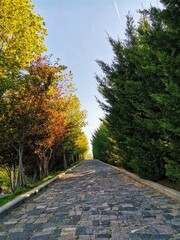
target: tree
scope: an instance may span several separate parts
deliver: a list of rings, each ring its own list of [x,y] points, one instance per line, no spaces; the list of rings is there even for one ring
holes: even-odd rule
[[[78,158],[81,159],[83,159],[86,155],[89,149],[88,146],[88,141],[86,135],[85,136],[84,132],[80,131],[80,132],[75,142],[75,148],[73,152],[73,156],[74,155],[76,156],[76,160],[78,160]]]
[[[23,159],[25,147],[29,138],[31,134],[32,126],[36,120],[35,115],[34,97],[31,91],[27,91],[28,80],[22,76],[23,80],[21,84],[21,88],[15,90],[11,89],[7,91],[4,95],[3,99],[3,103],[6,107],[7,111],[2,115],[0,120],[1,126],[0,130],[3,137],[5,141],[6,148],[10,150],[9,154],[12,152],[16,151],[17,155],[18,163],[19,167],[18,168],[18,176],[17,180],[19,185],[21,186],[25,184],[24,172],[23,163]]]
[[[0,30],[1,34],[0,39],[0,77],[8,76],[10,74],[15,71],[23,69],[33,60],[37,58],[40,54],[46,50],[46,49],[43,43],[46,34],[46,30],[44,26],[43,18],[38,15],[34,13],[33,5],[32,5],[30,0],[0,0]]]
[[[58,109],[56,109],[56,116],[52,109],[52,104],[56,105],[59,104],[56,96],[55,89],[59,89],[59,100],[65,93],[64,82],[61,86],[59,83],[62,77],[61,71],[66,67],[60,66],[57,62],[52,66],[48,57],[42,57],[31,63],[28,69],[29,73],[19,75],[19,79],[15,79],[19,86],[15,89],[10,89],[5,92],[2,99],[7,111],[2,114],[0,120],[0,130],[4,140],[5,140],[5,149],[9,150],[9,155],[15,149],[17,153],[18,165],[18,173],[17,182],[19,186],[23,186],[25,183],[25,176],[24,178],[25,168],[25,151],[30,151],[27,149],[31,148],[31,151],[36,152],[39,157],[38,162],[40,178],[41,178],[47,175],[49,170],[49,160],[51,156],[52,148],[56,134],[60,135],[60,131],[58,131],[57,124],[58,126],[62,124],[61,118],[56,119],[59,123],[55,124],[55,117],[57,117]],[[4,161],[6,158],[2,152]],[[58,116],[60,116],[60,112]]]
[[[161,76],[163,87],[164,85],[164,91],[160,91],[152,94],[153,100],[158,104],[161,109],[161,114],[159,118],[158,124],[163,134],[163,137],[161,143],[161,147],[164,154],[164,159],[166,163],[165,167],[166,175],[171,179],[175,181],[180,182],[180,175],[178,174],[180,171],[180,163],[179,159],[180,151],[179,138],[180,134],[179,121],[180,90],[179,77],[180,77],[178,67],[180,63],[179,52],[179,37],[180,31],[179,24],[180,20],[179,11],[179,7],[177,1],[171,0],[172,1],[161,0],[162,4],[164,4],[164,8],[161,10],[153,7],[148,11],[146,12],[147,16],[151,19],[151,31],[148,32],[148,37],[146,33],[146,42],[148,42],[149,48],[156,51],[156,55],[158,59],[159,63],[159,76]]]
[[[166,169],[168,169],[167,176],[174,175],[172,170],[175,165],[179,169],[178,157],[179,153],[179,121],[178,117],[179,93],[179,72],[177,67],[179,64],[179,55],[177,45],[178,39],[179,27],[175,26],[175,18],[178,22],[179,16],[177,13],[177,4],[173,1],[161,1],[165,4],[166,8],[162,10],[151,7],[150,10],[141,11],[142,17],[137,29],[134,25],[132,17],[128,15],[127,22],[126,39],[124,42],[116,41],[111,38],[109,40],[114,52],[114,60],[110,66],[102,61],[97,61],[106,76],[102,77],[96,76],[99,86],[99,91],[103,96],[106,102],[100,102],[101,107],[106,113],[106,119],[108,123],[108,130],[116,141],[122,153],[123,161],[124,166],[133,171],[146,178],[156,180],[165,176]],[[170,165],[172,162],[172,167],[170,172]]]
[[[106,120],[104,119],[101,124],[99,128],[96,130],[92,136],[92,143],[93,157],[102,161],[105,162],[115,165],[120,165],[122,160],[120,156],[120,152],[118,148],[115,140],[113,139],[108,130],[108,124]]]
[[[72,158],[72,155],[77,154],[76,142],[78,139],[82,134],[82,129],[85,125],[86,127],[86,111],[82,110],[81,109],[80,102],[77,96],[73,94],[72,93],[68,99],[67,98],[67,103],[64,114],[65,114],[65,125],[67,130],[66,131],[63,142],[63,154],[64,164],[64,168],[66,168],[68,163],[67,162],[67,155],[71,156],[68,158]],[[88,148],[88,146],[85,147]]]
[[[1,0],[0,3],[0,53],[0,114],[6,111],[5,105],[3,103],[3,96],[6,90],[12,89],[16,89],[21,82],[16,80],[19,78],[19,71],[24,70],[31,61],[39,57],[41,53],[45,51],[46,49],[44,45],[44,38],[46,34],[45,24],[42,17],[34,13],[34,9],[32,4],[30,0]]]
[[[69,92],[73,91],[72,82],[67,77],[67,75],[63,75],[62,72],[66,67],[62,65],[59,65],[59,59],[53,65],[50,60],[51,56],[49,57],[45,56],[38,59],[32,62],[28,69],[28,71],[32,77],[39,80],[38,88],[39,90],[35,98],[39,99],[38,104],[40,111],[38,112],[37,119],[41,119],[41,125],[36,128],[33,132],[35,137],[32,146],[35,152],[38,156],[37,160],[39,169],[40,179],[46,177],[49,173],[49,162],[52,156],[53,150],[55,143],[63,141],[61,139],[65,131],[63,110],[64,106],[64,100],[65,96],[68,96]],[[40,130],[40,136],[37,135],[37,128],[39,128],[38,133]]]

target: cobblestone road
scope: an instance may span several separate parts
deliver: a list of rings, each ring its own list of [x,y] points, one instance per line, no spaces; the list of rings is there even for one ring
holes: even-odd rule
[[[141,239],[145,240],[150,239],[156,240],[167,239],[180,239],[180,216],[178,216],[179,204],[130,179],[126,176],[118,171],[98,161],[95,160],[91,161],[86,161],[63,178],[57,181],[17,208],[11,213],[0,219],[0,239],[18,240],[23,239],[44,240],[51,239],[72,240],[77,239],[84,240],[103,239],[124,240],[129,239],[134,240]]]

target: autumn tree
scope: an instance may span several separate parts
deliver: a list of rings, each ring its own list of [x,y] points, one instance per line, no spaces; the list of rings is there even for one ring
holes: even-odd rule
[[[52,64],[48,56],[41,57],[41,53],[46,49],[43,42],[46,34],[45,24],[42,17],[34,13],[34,9],[30,0],[2,0],[0,3],[0,30],[1,34],[0,39],[0,142],[1,146],[0,151],[0,162],[7,170],[11,180],[12,191],[15,190],[16,185],[21,186],[26,184],[25,174],[29,175],[33,174],[35,179],[38,172],[40,179],[48,175],[50,167],[55,165],[54,157],[60,153],[65,155],[82,154],[87,150],[87,142],[81,128],[85,125],[85,112],[81,110],[79,100],[74,93],[74,87],[72,83],[72,73],[64,74],[61,72],[67,68],[59,64],[59,60]],[[19,171],[16,177],[16,167]],[[33,170],[38,168],[38,171]]]
[[[33,96],[29,86],[29,79],[24,76],[21,83],[21,87],[18,89],[11,89],[6,92],[3,97],[3,104],[6,108],[6,112],[2,115],[0,121],[1,125],[0,132],[5,143],[4,145],[5,149],[9,149],[9,154],[15,151],[17,155],[18,167],[18,176],[17,181],[20,186],[25,184],[24,172],[23,163],[24,153],[25,147],[30,136],[32,131],[32,127],[36,121],[35,108],[34,96]],[[4,154],[3,157],[4,159]]]
[[[76,95],[72,94],[67,100],[68,100],[65,111],[65,117],[66,133],[64,137],[63,146],[63,154],[64,164],[64,168],[66,168],[68,164],[68,159],[66,158],[72,158],[72,154],[73,155],[78,153],[73,151],[76,149],[76,143],[77,139],[81,136],[82,132],[82,128],[87,125],[86,120],[86,111],[82,110],[81,109],[80,101]]]
[[[32,140],[32,147],[38,156],[37,160],[39,169],[40,179],[48,175],[49,171],[49,162],[51,158],[55,142],[61,141],[63,135],[65,130],[64,123],[64,118],[62,109],[64,108],[64,99],[65,95],[68,95],[69,89],[72,84],[69,80],[66,74],[62,74],[62,72],[66,67],[59,64],[58,59],[53,65],[51,62],[49,57],[42,57],[34,61],[33,61],[27,70],[32,77],[39,80],[39,91],[37,96],[39,99],[38,103],[40,111],[38,112],[37,119],[41,119],[41,125],[35,126],[40,129],[38,131],[42,131],[38,137],[36,129],[32,132],[36,134],[33,142]]]
[[[57,64],[51,65],[47,57],[43,57],[32,63],[27,69],[29,73],[19,75],[19,77],[16,81],[18,86],[16,89],[10,89],[5,92],[3,96],[3,104],[7,109],[1,117],[1,133],[4,138],[6,144],[7,142],[7,147],[11,144],[11,149],[15,149],[17,151],[18,167],[18,174],[17,183],[21,186],[25,184],[24,172],[25,156],[24,152],[26,148],[32,148],[32,151],[37,151],[41,160],[44,163],[39,165],[39,173],[43,178],[44,175],[40,169],[47,164],[49,157],[46,156],[51,154],[51,147],[53,140],[49,125],[50,119],[50,102],[54,87],[56,87],[61,77],[60,73],[65,67]],[[48,167],[43,168],[46,176],[48,173]],[[38,151],[36,150],[38,145]]]

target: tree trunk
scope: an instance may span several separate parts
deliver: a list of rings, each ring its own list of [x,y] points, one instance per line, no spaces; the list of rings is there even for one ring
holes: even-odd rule
[[[8,175],[10,182],[11,191],[14,192],[15,190],[15,185],[14,178],[15,180],[14,174],[15,174],[13,170],[13,166],[6,166],[6,171]]]
[[[10,172],[11,176],[10,179],[11,177],[11,188],[12,192],[14,192],[16,187],[15,184],[16,186],[16,174],[15,170],[16,172],[15,166],[16,165],[12,166],[11,173]]]
[[[51,149],[50,149],[49,153],[50,154],[45,157],[44,158],[44,177],[47,177],[49,174],[49,163],[52,156],[52,154],[53,150]]]
[[[44,168],[43,177],[47,177],[49,173],[49,159],[48,158],[44,158],[44,163],[43,170]]]
[[[15,161],[13,165],[13,171],[12,169],[13,172],[13,176],[12,181],[13,185],[12,183],[13,187],[13,191],[15,191],[16,187],[16,166]]]
[[[37,175],[37,170],[35,170],[32,178],[32,183],[33,185],[36,181]]]
[[[15,188],[14,190],[13,182],[14,184],[13,179],[13,170],[11,169],[9,169],[9,175],[10,183],[11,191],[14,192]]]
[[[63,157],[64,169],[68,168],[67,167],[67,163],[66,156],[65,152],[63,153]]]
[[[40,158],[38,161],[39,173],[39,175],[40,181],[43,177],[43,173],[42,164],[42,160]]]
[[[71,160],[72,158],[72,163],[74,163],[74,158],[72,154]]]
[[[24,172],[23,169],[24,171],[23,166],[23,156],[24,146],[23,144],[19,144],[18,154],[19,156],[19,163],[18,172],[17,185],[20,186],[24,186],[25,184]]]

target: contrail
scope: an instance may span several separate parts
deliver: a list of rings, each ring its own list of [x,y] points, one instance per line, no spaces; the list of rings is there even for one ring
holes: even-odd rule
[[[114,2],[115,8],[120,22],[120,14],[115,0]]]

